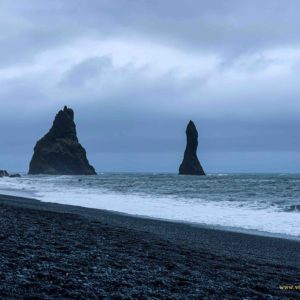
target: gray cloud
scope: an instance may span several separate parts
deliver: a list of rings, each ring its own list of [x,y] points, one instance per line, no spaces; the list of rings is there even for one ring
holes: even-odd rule
[[[76,87],[79,88],[85,85],[91,80],[95,79],[95,77],[99,79],[102,73],[112,68],[111,61],[109,57],[94,57],[83,61],[78,64],[74,66],[69,70],[67,71],[60,85],[72,88]]]
[[[251,51],[260,48],[281,45],[299,45],[299,36],[298,15],[300,4],[298,0],[291,0],[287,3],[282,0],[268,1],[248,0],[244,1],[232,0],[221,2],[217,0],[207,1],[201,1],[189,0],[184,3],[170,0],[164,1],[132,1],[104,0],[100,1],[92,0],[88,4],[83,0],[46,1],[48,3],[35,0],[25,2],[4,0],[1,4],[2,8],[2,25],[7,28],[4,40],[7,44],[13,45],[17,41],[24,46],[23,52],[26,53],[30,49],[38,50],[56,44],[66,43],[71,39],[81,36],[93,36],[104,37],[110,35],[118,35],[122,36],[135,35],[152,38],[164,43],[169,42],[184,48],[189,47],[196,50],[205,49],[215,52],[227,51],[233,54]],[[7,47],[3,52],[9,53],[12,49]]]

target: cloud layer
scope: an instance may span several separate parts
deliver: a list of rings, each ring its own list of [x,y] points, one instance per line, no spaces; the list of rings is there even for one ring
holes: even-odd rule
[[[51,0],[47,1],[30,0],[25,2],[4,0],[0,2],[0,23],[2,30],[0,41],[0,125],[2,129],[1,148],[1,168],[26,171],[34,144],[48,129],[57,110],[66,104],[74,108],[80,140],[87,149],[91,163],[100,171],[159,171],[176,172],[181,159],[185,141],[184,130],[189,119],[193,119],[198,126],[200,134],[200,155],[208,172],[250,171],[300,172],[298,131],[300,106],[299,87],[300,46],[299,1],[184,1],[116,1]]]

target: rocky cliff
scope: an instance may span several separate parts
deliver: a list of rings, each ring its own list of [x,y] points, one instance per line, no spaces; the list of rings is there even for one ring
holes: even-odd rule
[[[29,168],[29,174],[40,174],[63,175],[92,175],[96,174],[95,170],[89,163],[86,156],[86,152],[79,142],[76,133],[76,126],[74,120],[74,114],[73,110],[65,106],[63,110],[60,110],[56,116],[51,129],[43,138],[38,141],[34,149],[34,153]]]
[[[179,174],[182,175],[205,175],[205,173],[199,161],[197,156],[198,138],[198,133],[195,125],[191,120],[188,124],[186,131],[187,143],[185,151],[183,160],[179,168]]]

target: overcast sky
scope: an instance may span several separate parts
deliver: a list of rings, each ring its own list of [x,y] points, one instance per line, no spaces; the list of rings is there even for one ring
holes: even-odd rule
[[[300,172],[300,0],[243,0],[184,0],[25,0],[0,0],[0,116],[1,138],[0,168],[16,171],[27,171],[36,141],[48,131],[58,110],[67,105],[74,109],[79,139],[87,151],[89,161],[99,171],[128,171],[177,172],[185,146],[185,127],[191,118],[199,130],[199,158],[206,172]]]

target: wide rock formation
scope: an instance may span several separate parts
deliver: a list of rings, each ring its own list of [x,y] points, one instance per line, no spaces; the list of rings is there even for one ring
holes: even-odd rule
[[[10,174],[5,170],[0,170],[0,177],[10,177],[12,178],[21,177],[21,175],[17,173],[11,174]]]
[[[179,174],[182,175],[205,175],[205,173],[199,161],[197,156],[198,138],[198,133],[195,125],[191,120],[188,124],[186,131],[187,141],[186,150],[185,148],[184,156],[183,160],[179,168]]]
[[[89,163],[86,156],[86,152],[79,142],[76,133],[76,126],[74,122],[74,114],[73,110],[65,106],[63,110],[60,110],[56,116],[51,129],[43,138],[38,141],[34,149],[34,154],[30,163],[29,174],[39,174],[62,175],[92,175],[96,174],[95,170]]]

